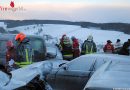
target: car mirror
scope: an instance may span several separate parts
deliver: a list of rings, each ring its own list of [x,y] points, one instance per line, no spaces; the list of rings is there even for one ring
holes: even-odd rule
[[[64,65],[65,64],[67,63],[62,63],[58,66],[60,67]]]
[[[52,59],[50,58],[55,58],[57,56],[52,53],[47,52],[47,58]]]

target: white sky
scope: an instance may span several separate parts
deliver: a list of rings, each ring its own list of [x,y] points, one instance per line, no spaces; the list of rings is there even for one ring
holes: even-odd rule
[[[10,11],[0,11],[0,19],[16,19],[14,20],[21,19],[19,20],[28,19],[34,19],[59,20],[77,21],[81,21],[100,22],[123,22],[130,23],[130,0],[13,0],[15,3],[15,7],[23,6],[23,8],[27,9],[24,11],[18,11],[14,12]],[[9,7],[9,4],[11,0],[1,0],[0,5],[1,6]]]

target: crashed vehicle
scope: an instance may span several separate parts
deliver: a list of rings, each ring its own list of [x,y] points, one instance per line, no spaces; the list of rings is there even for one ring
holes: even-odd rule
[[[106,63],[99,68],[92,76],[86,85],[84,89],[85,90],[129,90],[130,88],[130,77],[129,79],[130,73],[130,64],[129,62],[125,63],[127,62],[123,63],[119,62],[118,63],[114,63],[110,61]]]
[[[55,60],[51,60],[47,61],[43,61],[35,63],[19,69],[15,70],[10,72],[11,74],[6,73],[1,70],[0,71],[0,90],[46,90],[48,87],[49,89],[50,90],[52,89],[50,85],[49,85],[45,79],[46,75],[50,73],[53,67],[53,69],[56,69],[57,68],[59,64],[65,63],[66,61],[59,60],[53,61]]]
[[[54,70],[53,69],[51,73],[47,75],[47,78],[46,78],[48,82],[52,87],[54,89],[59,90],[63,90],[64,87],[64,90],[83,90],[83,89],[85,86],[87,82],[95,71],[102,65],[107,61],[118,62],[123,62],[128,61],[130,64],[129,56],[118,55],[110,54],[90,54],[88,55],[84,55],[77,58],[65,64],[63,64],[59,65],[59,69]]]
[[[29,53],[24,55],[31,55],[29,56],[24,56],[21,58],[19,59],[21,60],[17,60],[16,63],[18,66],[22,67],[26,65],[30,64],[34,62],[42,61],[46,59],[46,47],[44,39],[39,36],[29,35],[25,36],[29,39],[29,42],[28,47],[25,43],[24,47],[28,50],[32,50],[27,52]],[[15,41],[15,34],[0,34],[0,63],[4,65],[5,65],[5,61],[6,47],[6,42],[10,40],[11,41],[13,42],[16,47],[18,43]],[[29,52],[33,51],[32,52],[32,53]]]

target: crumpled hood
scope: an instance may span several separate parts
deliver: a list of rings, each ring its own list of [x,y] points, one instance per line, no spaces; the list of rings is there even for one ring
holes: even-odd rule
[[[10,73],[12,73],[12,77],[9,83],[5,86],[4,87],[4,83],[3,81],[3,86],[0,87],[0,90],[10,90],[18,88],[24,86],[28,83],[34,78],[38,75],[40,75],[43,79],[44,77],[44,72],[46,71],[47,67],[46,66],[48,65],[44,64],[48,62],[37,62],[39,63],[35,63],[26,67],[15,70]],[[3,78],[6,79],[7,82],[7,78]]]
[[[0,83],[0,90],[10,90],[18,88],[24,86],[28,83],[35,77],[38,75],[40,75],[40,79],[41,79],[43,80],[45,75],[49,73],[50,73],[53,68],[58,68],[61,63],[64,63],[68,61],[61,60],[53,59],[51,60],[38,62],[27,66],[13,71],[10,73],[12,73],[12,77],[13,78],[9,79],[8,75],[4,74],[6,73],[1,74],[0,72],[0,76],[2,75],[4,77],[0,77],[0,81],[1,79],[2,81]],[[4,84],[9,83],[6,85]]]
[[[18,71],[18,69],[16,72],[12,73],[12,77],[9,84],[7,86],[3,87],[3,88],[7,90],[11,89],[11,90],[16,88],[24,86],[28,83],[35,77],[39,74],[36,68],[34,69],[26,69],[22,70],[22,69]]]

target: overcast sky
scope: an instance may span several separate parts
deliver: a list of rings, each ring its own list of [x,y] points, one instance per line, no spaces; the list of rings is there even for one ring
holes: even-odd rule
[[[61,20],[76,21],[80,21],[99,22],[121,22],[130,23],[130,0],[11,0],[14,1],[15,3],[15,7],[17,7],[21,6],[27,10],[23,11],[18,11],[14,12],[10,11],[0,11],[0,19],[12,19],[16,20],[19,19],[21,20],[26,19],[30,19],[55,20]],[[5,7],[9,7],[10,0],[0,0],[0,6]]]

